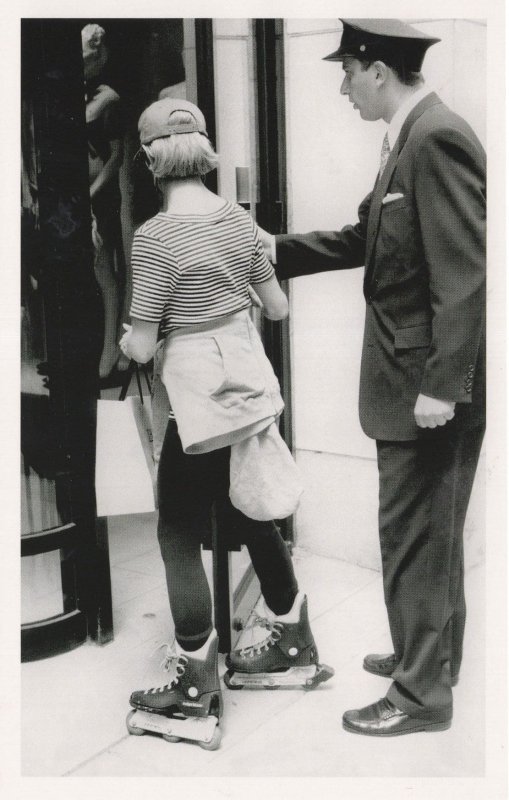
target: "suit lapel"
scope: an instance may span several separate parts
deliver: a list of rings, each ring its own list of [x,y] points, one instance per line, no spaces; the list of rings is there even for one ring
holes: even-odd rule
[[[396,166],[399,150],[398,146],[399,139],[391,152],[381,179],[377,179],[374,189],[368,218],[367,233],[366,256],[366,268],[368,269],[371,262],[371,257],[376,239],[381,214],[382,202]]]
[[[395,145],[390,155],[381,179],[377,180],[373,192],[367,227],[366,256],[366,281],[372,268],[371,262],[379,227],[383,199],[386,193],[396,166],[399,155],[409,135],[411,129],[416,120],[427,110],[432,106],[442,102],[435,93],[431,93],[418,103],[408,116],[403,125]]]

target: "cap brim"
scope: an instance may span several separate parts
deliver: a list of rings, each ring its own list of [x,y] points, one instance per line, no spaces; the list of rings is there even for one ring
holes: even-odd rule
[[[322,58],[324,59],[321,60],[334,61],[341,61],[350,54],[346,53],[343,53],[340,48],[332,53]]]

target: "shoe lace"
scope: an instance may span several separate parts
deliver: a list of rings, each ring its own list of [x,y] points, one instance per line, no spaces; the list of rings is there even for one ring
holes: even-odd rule
[[[174,674],[169,683],[162,686],[152,688],[146,691],[147,694],[156,694],[172,688],[178,684],[179,680],[185,672],[186,666],[188,662],[188,658],[183,654],[178,654],[176,650],[176,644],[175,639],[170,643],[163,643],[157,646],[153,652],[154,654],[165,647],[165,652],[159,668],[167,672],[173,670]]]
[[[262,617],[254,614],[245,626],[244,631],[250,630],[252,639],[254,638],[254,629],[260,627],[269,631],[269,636],[258,642],[254,642],[240,649],[240,657],[247,658],[261,654],[262,650],[267,650],[280,640],[284,626],[281,622],[270,620],[266,617]]]

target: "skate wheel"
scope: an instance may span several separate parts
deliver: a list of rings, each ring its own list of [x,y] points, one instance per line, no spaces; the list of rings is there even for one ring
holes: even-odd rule
[[[181,741],[181,737],[176,736],[172,735],[163,734],[162,737],[165,741],[172,743],[177,743]]]
[[[221,730],[217,726],[210,742],[199,741],[198,743],[201,748],[210,751],[216,750],[219,748],[221,740]]]
[[[133,710],[128,715],[126,719],[126,724],[128,732],[132,735],[141,736],[145,734],[145,730],[134,725],[132,725],[130,721],[136,712],[137,711]]]
[[[226,672],[223,678],[225,684],[228,689],[233,690],[239,690],[243,688],[243,686],[241,685],[232,684],[230,680],[231,676],[231,673],[227,672]]]

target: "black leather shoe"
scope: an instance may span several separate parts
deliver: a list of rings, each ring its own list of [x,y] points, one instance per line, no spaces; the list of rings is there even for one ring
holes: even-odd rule
[[[395,654],[388,654],[384,655],[380,654],[367,654],[363,661],[363,668],[370,673],[383,677],[391,677],[398,663]]]
[[[363,661],[363,668],[368,672],[383,677],[391,677],[398,663],[395,654],[368,654]],[[457,686],[459,679],[459,675],[455,675],[451,677],[451,686]]]
[[[451,719],[439,720],[420,719],[409,715],[399,709],[386,698],[383,698],[377,702],[359,710],[346,711],[343,716],[343,727],[346,731],[363,735],[384,737],[402,735],[417,732],[443,731],[449,728],[451,724]]]

